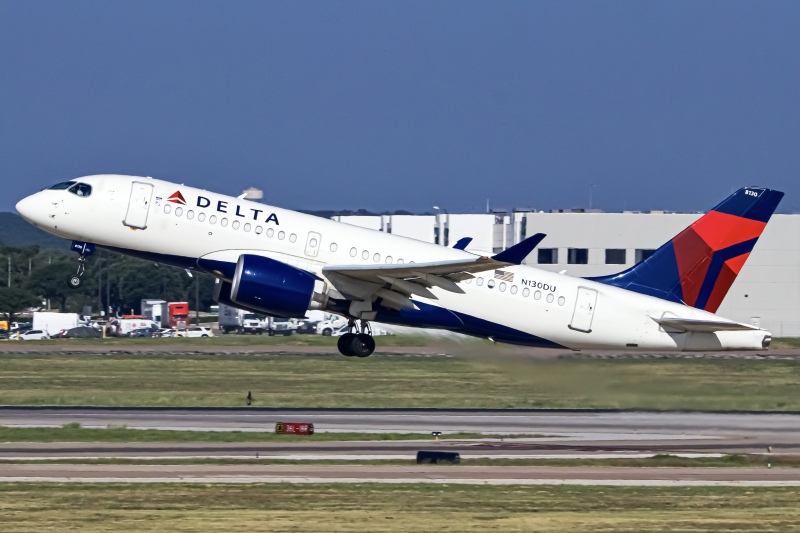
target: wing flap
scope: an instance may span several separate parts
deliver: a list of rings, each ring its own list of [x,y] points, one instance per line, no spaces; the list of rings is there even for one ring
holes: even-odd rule
[[[741,331],[752,330],[759,330],[754,326],[728,321],[703,320],[673,317],[651,317],[653,320],[666,329],[677,330],[686,332],[690,331],[695,332]]]

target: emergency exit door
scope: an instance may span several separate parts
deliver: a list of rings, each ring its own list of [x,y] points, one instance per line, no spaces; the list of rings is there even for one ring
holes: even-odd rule
[[[574,330],[590,333],[597,299],[597,291],[584,287],[579,287],[571,323],[569,327]]]
[[[146,229],[147,225],[147,221],[152,195],[153,185],[148,183],[133,182],[127,212],[123,223],[127,226],[140,229]]]
[[[318,254],[321,242],[321,234],[314,232],[309,232],[307,239],[305,250],[305,255],[312,257],[316,257]]]

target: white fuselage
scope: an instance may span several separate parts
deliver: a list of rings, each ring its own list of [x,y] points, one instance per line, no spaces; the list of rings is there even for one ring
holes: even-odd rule
[[[155,179],[110,175],[80,178],[94,189],[89,197],[80,197],[63,190],[44,190],[21,201],[17,207],[24,218],[46,231],[65,238],[87,242],[186,268],[196,268],[199,258],[234,265],[241,254],[263,255],[324,277],[323,267],[332,266],[416,263],[464,259],[475,254],[334,221]],[[715,314],[596,282],[520,265],[502,269],[513,274],[513,282],[495,279],[494,271],[475,274],[475,279],[459,282],[463,295],[431,287],[437,299],[413,298],[418,304],[442,308],[483,325],[473,330],[467,320],[459,332],[493,338],[492,327],[498,327],[497,340],[536,345],[558,345],[574,349],[649,350],[737,350],[760,349],[768,332],[761,330],[705,332],[666,332],[651,317],[673,316],[689,319],[718,320]],[[146,222],[142,230],[126,225],[131,199],[132,183],[152,184],[152,200],[146,208]],[[178,190],[186,205],[167,200]],[[501,332],[509,330],[521,333],[519,339],[509,339]]]

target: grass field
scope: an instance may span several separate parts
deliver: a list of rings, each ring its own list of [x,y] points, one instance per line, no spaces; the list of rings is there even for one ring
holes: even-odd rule
[[[648,359],[596,360],[590,359],[556,360],[529,359],[496,353],[490,344],[477,352],[473,347],[450,357],[398,356],[375,356],[365,359],[347,358],[332,354],[238,355],[234,356],[141,354],[113,355],[84,355],[34,354],[0,355],[0,405],[188,406],[245,406],[246,393],[252,390],[254,407],[393,407],[498,408],[573,407],[594,408],[800,410],[800,363],[793,361],[761,360],[688,360]]]
[[[618,531],[627,532],[658,531],[700,532],[721,530],[742,532],[789,531],[800,530],[800,489],[564,487],[417,485],[235,485],[35,484],[0,484],[0,530],[9,532],[102,531],[201,531],[252,532],[273,531],[332,532],[483,532],[488,531],[531,532]]]

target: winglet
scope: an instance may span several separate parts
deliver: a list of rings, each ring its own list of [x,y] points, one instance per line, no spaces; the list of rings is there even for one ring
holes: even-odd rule
[[[466,237],[459,239],[453,246],[454,249],[465,250],[468,245],[470,244],[473,239],[470,237]]]
[[[536,247],[546,236],[546,234],[538,233],[525,239],[519,243],[492,257],[492,260],[519,265]]]

